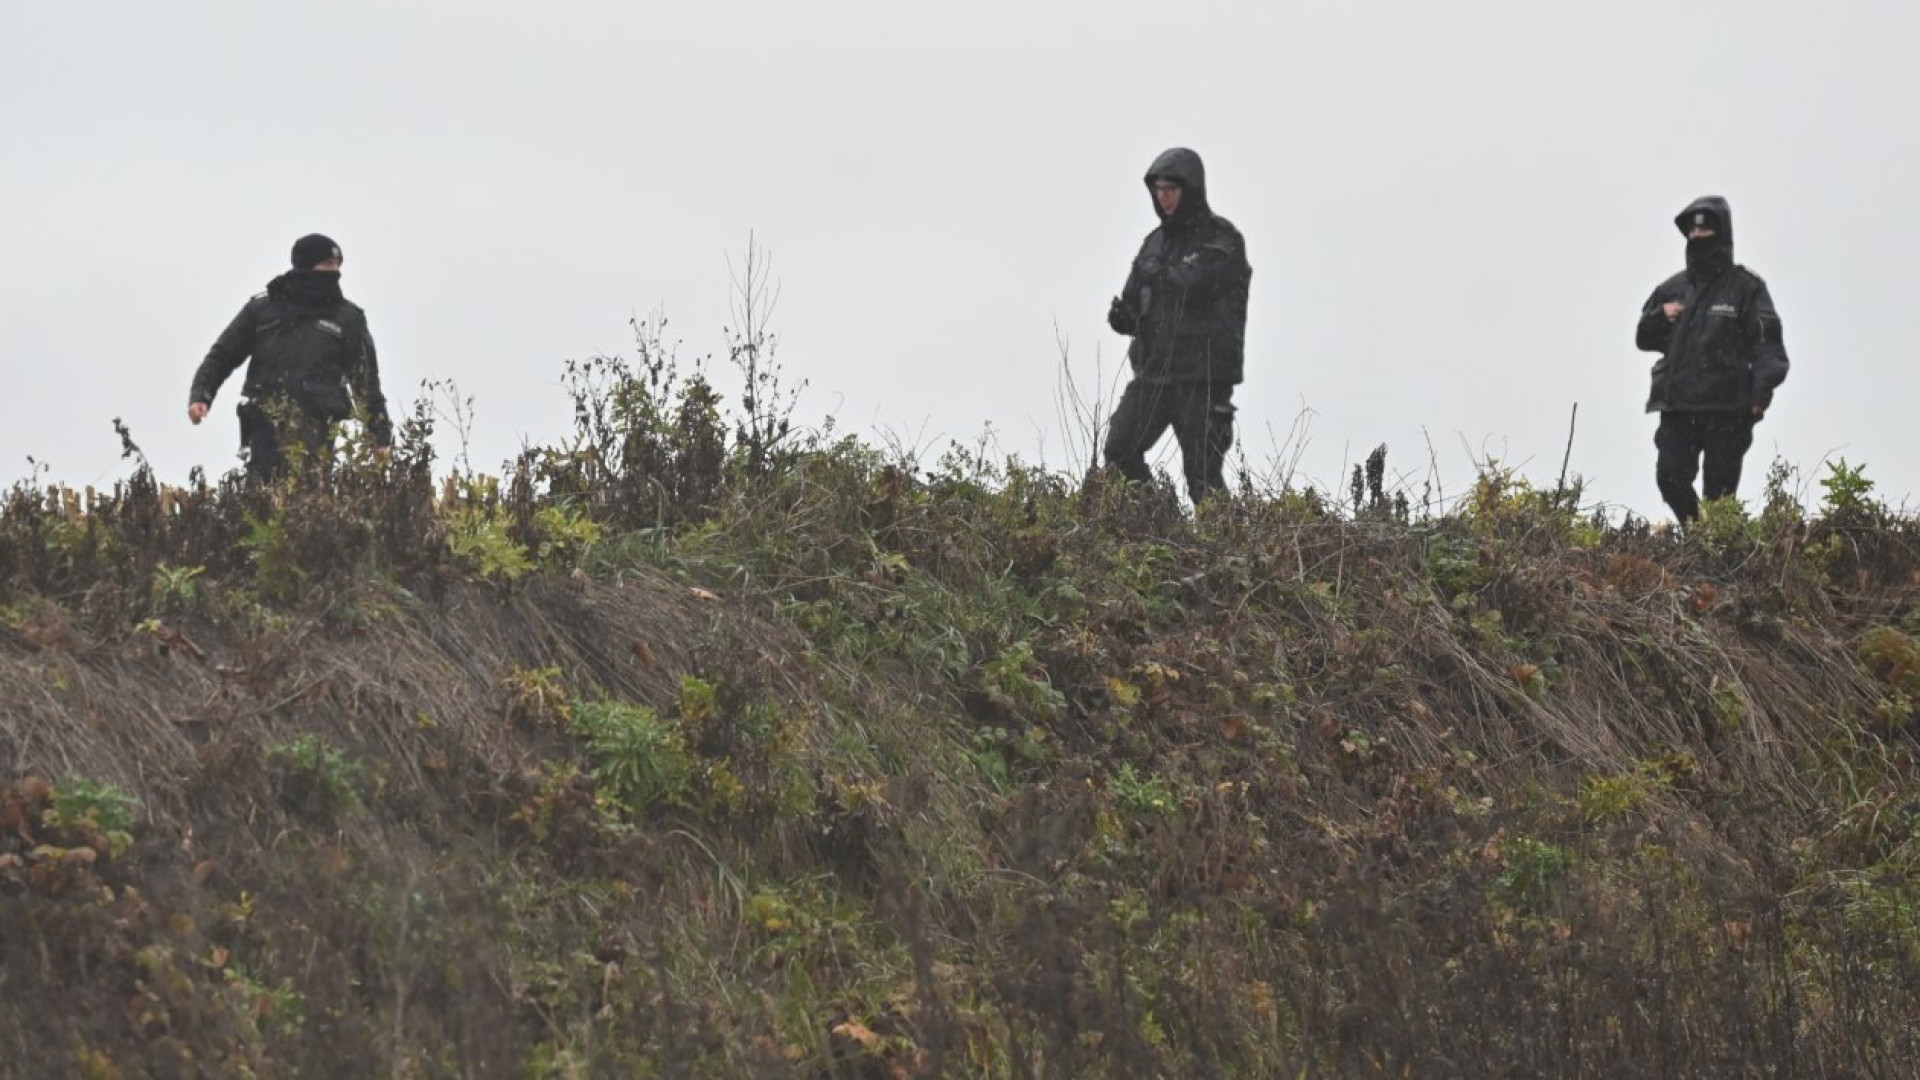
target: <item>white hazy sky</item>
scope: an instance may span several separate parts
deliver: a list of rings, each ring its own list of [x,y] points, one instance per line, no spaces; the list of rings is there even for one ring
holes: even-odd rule
[[[71,483],[106,483],[125,472],[109,420],[124,416],[164,479],[235,464],[234,377],[204,427],[183,417],[190,373],[237,307],[282,268],[294,237],[323,230],[346,249],[346,293],[367,308],[397,412],[425,379],[452,379],[478,400],[473,462],[484,467],[566,431],[563,360],[631,348],[627,318],[664,309],[686,360],[719,349],[728,316],[728,253],[740,254],[750,228],[772,252],[782,292],[774,320],[788,377],[809,381],[798,415],[934,449],[994,430],[1001,449],[1062,467],[1085,456],[1057,412],[1060,331],[1082,382],[1123,362],[1103,315],[1153,217],[1139,176],[1162,148],[1188,144],[1205,157],[1214,207],[1241,226],[1254,268],[1241,442],[1257,469],[1294,454],[1286,433],[1310,409],[1301,475],[1327,484],[1381,441],[1417,496],[1432,442],[1448,496],[1467,486],[1471,456],[1494,455],[1551,484],[1578,401],[1573,469],[1590,477],[1590,498],[1663,515],[1652,480],[1654,418],[1641,414],[1650,359],[1631,346],[1639,304],[1683,259],[1673,213],[1704,192],[1732,200],[1739,259],[1769,280],[1794,368],[1750,455],[1742,493],[1754,497],[1776,452],[1813,473],[1825,455],[1863,461],[1894,503],[1920,487],[1911,375],[1920,171],[1920,6],[1909,2],[1263,3],[576,2],[0,3],[0,311],[10,418],[0,429],[0,479],[27,475],[30,454]]]

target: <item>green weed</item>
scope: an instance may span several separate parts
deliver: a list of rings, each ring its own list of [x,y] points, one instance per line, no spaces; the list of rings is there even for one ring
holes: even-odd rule
[[[1827,463],[1828,474],[1818,481],[1826,492],[1823,504],[1823,513],[1829,521],[1839,524],[1866,524],[1882,519],[1884,509],[1870,496],[1876,484],[1865,475],[1865,465],[1851,466],[1843,459]]]
[[[530,720],[536,723],[563,726],[570,724],[574,715],[574,703],[564,684],[561,669],[552,665],[534,669],[515,666],[502,682],[508,698],[507,711],[510,718]]]
[[[1450,599],[1478,591],[1489,583],[1491,575],[1481,558],[1479,544],[1468,536],[1435,535],[1428,541],[1426,563],[1429,576],[1443,599]]]
[[[1057,719],[1066,706],[1065,696],[1051,684],[1036,656],[1031,641],[1021,640],[1009,646],[982,667],[981,678],[988,699],[1012,715],[1032,721],[1048,722]]]
[[[155,610],[162,612],[188,610],[195,606],[201,598],[201,588],[196,579],[205,573],[205,566],[172,567],[162,563],[154,569],[151,601]]]
[[[1738,555],[1750,550],[1759,538],[1757,524],[1748,517],[1744,504],[1735,496],[1731,495],[1701,502],[1699,519],[1689,528],[1689,535],[1699,540],[1708,551],[1723,555]]]
[[[274,602],[285,603],[295,599],[310,576],[294,549],[294,541],[284,514],[275,512],[262,515],[248,514],[247,531],[240,544],[252,560],[256,586],[261,596]]]
[[[542,506],[534,515],[534,529],[539,539],[533,555],[540,565],[570,567],[587,558],[603,538],[605,530],[582,509],[570,504]]]
[[[107,839],[111,855],[119,857],[132,847],[132,835],[141,807],[136,798],[116,785],[75,777],[62,782],[53,788],[53,803],[44,820],[46,825],[94,830]]]
[[[1582,785],[1575,805],[1582,819],[1592,823],[1602,823],[1631,817],[1642,810],[1657,787],[1644,772],[1622,775],[1589,777]]]
[[[1882,626],[1869,631],[1863,636],[1859,648],[1860,659],[1874,675],[1910,697],[1920,697],[1920,645],[1907,633],[1890,626]]]
[[[294,798],[337,812],[358,814],[366,811],[365,794],[371,791],[367,769],[361,763],[335,747],[318,734],[308,733],[291,741],[268,748],[266,755],[268,761],[282,769],[292,784]]]
[[[1503,868],[1495,880],[1501,899],[1516,909],[1537,913],[1545,909],[1574,864],[1572,855],[1563,848],[1550,843],[1526,837],[1513,837],[1502,845]]]
[[[1125,811],[1138,817],[1158,817],[1172,814],[1177,808],[1176,798],[1164,779],[1150,774],[1142,775],[1135,771],[1131,763],[1122,763],[1118,771],[1113,774],[1110,784],[1116,802]]]
[[[454,556],[484,579],[505,584],[516,581],[533,569],[535,564],[524,546],[512,538],[507,521],[497,512],[476,506],[461,507],[453,516],[447,542]]]
[[[695,773],[695,762],[680,731],[650,708],[612,701],[575,702],[571,730],[585,742],[593,762],[590,773],[606,796],[629,814],[636,817],[655,805],[679,803],[686,797]]]

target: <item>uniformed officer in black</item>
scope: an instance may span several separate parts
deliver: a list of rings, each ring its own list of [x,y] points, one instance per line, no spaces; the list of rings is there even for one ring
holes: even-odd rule
[[[197,426],[205,417],[222,383],[240,364],[250,362],[238,410],[249,477],[263,480],[278,475],[285,465],[284,445],[297,441],[315,455],[326,450],[329,425],[352,416],[356,402],[364,406],[373,443],[383,455],[391,441],[391,426],[380,384],[376,352],[363,310],[342,296],[340,281],[343,258],[339,246],[327,236],[312,233],[294,242],[291,269],[270,281],[266,290],[250,299],[219,337],[196,372],[190,389],[188,417]]]
[[[1187,490],[1194,502],[1225,488],[1222,463],[1233,438],[1233,388],[1241,382],[1250,273],[1242,237],[1231,223],[1210,209],[1202,159],[1191,149],[1177,148],[1161,153],[1144,176],[1160,224],[1144,239],[1122,291],[1111,303],[1108,318],[1114,332],[1132,337],[1128,352],[1133,375],[1111,419],[1103,454],[1108,464],[1132,480],[1151,481],[1145,454],[1171,426],[1180,447]]]
[[[1686,240],[1686,269],[1658,285],[1643,307],[1635,338],[1639,349],[1663,354],[1652,368],[1647,412],[1658,412],[1656,481],[1662,496],[1682,525],[1698,518],[1700,501],[1734,494],[1755,426],[1766,414],[1775,390],[1788,375],[1789,361],[1782,340],[1781,322],[1764,280],[1734,261],[1730,207],[1725,199],[1709,195],[1693,201],[1674,220]],[[1692,484],[1705,461],[1701,490],[1697,495]]]

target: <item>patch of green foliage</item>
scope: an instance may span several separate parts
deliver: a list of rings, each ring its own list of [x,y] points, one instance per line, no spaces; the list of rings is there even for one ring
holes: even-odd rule
[[[584,741],[592,761],[591,774],[603,793],[629,816],[638,817],[655,805],[681,802],[688,793],[695,770],[694,759],[677,728],[648,707],[606,700],[574,702],[571,730]]]
[[[1869,524],[1884,517],[1884,509],[1871,495],[1876,483],[1866,476],[1864,465],[1849,465],[1845,458],[1827,463],[1828,473],[1818,481],[1826,493],[1823,504],[1824,515],[1831,521],[1840,524]]]
[[[580,508],[569,505],[550,505],[539,508],[534,517],[534,528],[539,540],[532,553],[532,560],[543,566],[560,567],[575,565],[590,555],[605,533],[604,528]]]
[[[1582,784],[1574,803],[1582,820],[1594,825],[1628,819],[1640,814],[1652,798],[1671,789],[1678,780],[1693,773],[1698,766],[1689,752],[1641,761],[1630,773],[1589,776]]]
[[[96,831],[108,839],[113,856],[123,855],[132,845],[132,835],[140,809],[139,800],[117,785],[73,777],[53,787],[53,805],[43,820],[50,826],[77,827]]]
[[[1111,789],[1116,801],[1122,809],[1135,816],[1154,817],[1170,815],[1178,808],[1175,796],[1165,780],[1157,776],[1137,774],[1131,762],[1124,762],[1111,778]]]
[[[192,609],[201,600],[201,588],[196,579],[205,573],[204,566],[170,567],[163,563],[154,569],[152,604],[156,611],[166,612]]]
[[[1697,540],[1711,553],[1723,555],[1738,555],[1750,550],[1759,538],[1757,522],[1749,517],[1743,503],[1735,496],[1729,495],[1721,498],[1705,500],[1700,504],[1700,516],[1689,529],[1689,535]]]
[[[447,542],[454,556],[484,579],[510,584],[534,569],[535,563],[523,545],[512,537],[508,523],[499,512],[482,507],[467,507],[454,514]]]
[[[1494,881],[1503,901],[1520,910],[1537,913],[1545,910],[1574,865],[1573,856],[1566,849],[1551,843],[1523,836],[1510,838],[1503,845],[1504,866]]]
[[[1021,640],[1011,645],[983,666],[982,679],[988,699],[1015,716],[1037,723],[1054,720],[1066,706],[1065,697],[1048,681],[1030,641]]]
[[[1426,562],[1429,575],[1443,599],[1450,599],[1477,591],[1488,583],[1490,576],[1480,557],[1480,546],[1470,536],[1436,535],[1428,541]]]
[[[289,603],[297,597],[310,574],[299,559],[284,515],[276,512],[248,515],[247,532],[239,543],[253,561],[256,586],[261,596],[279,603]]]
[[[1860,659],[1877,677],[1909,696],[1920,697],[1920,645],[1908,633],[1890,626],[1882,626],[1868,631],[1861,640],[1859,650]]]
[[[281,768],[292,782],[298,797],[313,799],[322,807],[341,813],[357,814],[366,812],[365,796],[371,790],[368,771],[364,765],[317,734],[307,733],[290,741],[269,747],[266,753],[268,762]]]

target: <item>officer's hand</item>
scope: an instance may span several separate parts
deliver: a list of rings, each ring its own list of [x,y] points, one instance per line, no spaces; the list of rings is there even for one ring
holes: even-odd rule
[[[1669,322],[1675,322],[1684,310],[1684,305],[1677,301],[1668,301],[1663,306],[1663,310]]]
[[[374,455],[377,460],[383,464],[389,463],[391,455],[391,446],[379,446],[374,449]]]
[[[189,405],[188,415],[192,424],[199,425],[209,412],[209,405],[205,402],[194,402]]]
[[[1114,332],[1125,335],[1132,335],[1137,327],[1135,317],[1130,307],[1119,297],[1115,296],[1111,302],[1108,314],[1108,320],[1110,327]]]
[[[1753,419],[1757,422],[1765,417],[1767,409],[1767,405],[1757,404],[1751,405],[1751,412]]]

